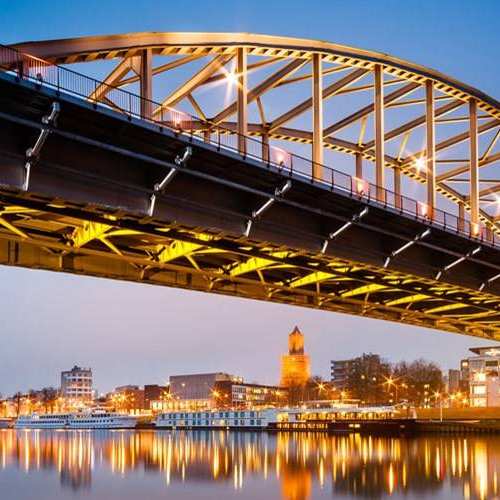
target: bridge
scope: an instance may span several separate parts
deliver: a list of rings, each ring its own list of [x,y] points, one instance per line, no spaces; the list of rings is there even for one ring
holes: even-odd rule
[[[249,34],[143,33],[24,43],[0,48],[0,264],[96,276],[236,296],[370,317],[500,341],[500,197],[500,182],[496,167],[500,159],[500,103],[480,91],[429,68],[383,54],[318,41]]]

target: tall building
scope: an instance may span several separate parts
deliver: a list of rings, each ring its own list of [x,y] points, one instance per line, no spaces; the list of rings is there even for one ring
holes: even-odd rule
[[[304,351],[304,336],[296,325],[294,329],[289,335],[288,340],[288,354],[283,355],[281,361],[281,386],[285,387],[302,386],[306,384],[310,377],[310,360],[308,355]]]
[[[339,390],[344,390],[347,385],[350,368],[352,364],[353,360],[331,360],[331,380],[333,387]]]
[[[66,399],[75,402],[87,402],[93,400],[93,389],[92,370],[89,368],[82,368],[76,365],[70,370],[61,372],[61,395]]]
[[[469,379],[469,389],[470,405],[476,407],[493,407],[500,406],[500,347],[496,346],[472,348],[468,349],[476,355],[467,359],[467,371]],[[462,368],[464,368],[464,363],[462,360]]]

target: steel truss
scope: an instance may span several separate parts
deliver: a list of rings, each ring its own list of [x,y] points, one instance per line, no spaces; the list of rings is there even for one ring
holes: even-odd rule
[[[270,301],[388,320],[492,339],[500,340],[500,299],[495,295],[382,268],[324,255],[320,252],[314,254],[253,243],[221,233],[214,234],[194,232],[188,228],[176,225],[158,226],[117,220],[109,215],[85,212],[35,200],[31,197],[11,205],[4,201],[0,206],[0,260],[2,264],[66,272],[175,287]]]

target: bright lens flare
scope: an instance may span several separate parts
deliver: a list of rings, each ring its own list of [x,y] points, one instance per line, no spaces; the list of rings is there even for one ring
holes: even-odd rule
[[[419,173],[425,170],[425,163],[426,163],[424,158],[417,158],[415,162],[415,166],[418,173]]]
[[[228,72],[226,78],[229,84],[231,85],[235,85],[238,83],[238,79],[237,75],[233,72]]]

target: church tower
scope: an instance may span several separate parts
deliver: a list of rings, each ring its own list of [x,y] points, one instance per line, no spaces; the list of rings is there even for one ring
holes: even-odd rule
[[[304,386],[310,377],[310,363],[309,356],[304,353],[304,336],[296,325],[293,331],[289,334],[288,341],[288,354],[282,355],[281,366],[281,386],[287,387],[298,386]]]

